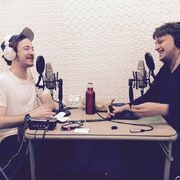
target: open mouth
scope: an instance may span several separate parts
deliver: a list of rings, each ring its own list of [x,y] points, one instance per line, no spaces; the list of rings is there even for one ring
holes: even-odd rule
[[[162,55],[164,51],[165,50],[158,50],[159,56],[163,56]]]
[[[29,55],[25,58],[27,59],[34,60],[34,56],[33,55]]]

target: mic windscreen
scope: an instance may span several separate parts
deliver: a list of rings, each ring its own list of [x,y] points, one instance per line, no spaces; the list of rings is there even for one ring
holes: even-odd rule
[[[46,63],[46,69],[45,76],[46,88],[51,89],[49,90],[56,89],[56,78],[54,73],[53,72],[52,66],[51,63]]]
[[[138,63],[137,70],[137,83],[139,88],[144,88],[145,86],[145,85],[144,82],[145,84],[146,74],[145,67],[143,59],[142,61],[141,59]]]
[[[155,67],[154,61],[152,55],[148,52],[146,53],[145,54],[145,58],[146,64],[150,71],[154,71]]]
[[[40,56],[37,57],[36,62],[36,69],[39,74],[42,75],[44,71],[45,67],[45,62],[44,57],[40,55]]]

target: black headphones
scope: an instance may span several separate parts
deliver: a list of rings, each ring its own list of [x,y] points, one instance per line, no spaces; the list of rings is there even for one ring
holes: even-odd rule
[[[177,48],[180,48],[180,31],[178,36],[178,34],[176,35],[174,35],[174,43]]]
[[[177,48],[180,48],[180,22],[176,22],[178,23],[171,24],[170,27],[172,28],[172,32],[171,35],[172,35],[174,39],[174,43]]]

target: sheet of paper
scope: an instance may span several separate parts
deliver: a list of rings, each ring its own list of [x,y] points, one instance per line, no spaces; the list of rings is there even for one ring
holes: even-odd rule
[[[59,112],[59,113],[55,115],[55,117],[58,121],[62,122],[66,122],[69,118],[68,117],[64,117],[66,113],[64,112]]]
[[[73,131],[76,133],[87,133],[85,134],[89,133],[90,129],[88,128],[77,128]]]

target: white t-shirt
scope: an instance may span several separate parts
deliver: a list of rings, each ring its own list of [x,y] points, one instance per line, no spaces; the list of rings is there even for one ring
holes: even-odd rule
[[[38,106],[38,97],[40,97],[45,93],[48,91],[44,91],[36,88],[34,79],[29,73],[27,80],[23,80],[14,75],[11,71],[6,71],[8,72],[4,72],[0,73],[0,106],[2,107],[6,107],[7,109],[7,116],[25,114],[33,109]],[[6,129],[0,129],[0,140],[8,136],[12,135],[17,134],[17,128],[8,128]]]

